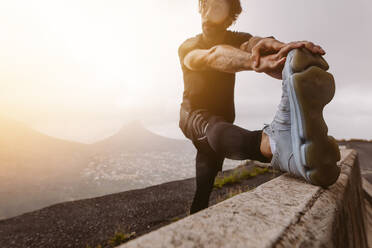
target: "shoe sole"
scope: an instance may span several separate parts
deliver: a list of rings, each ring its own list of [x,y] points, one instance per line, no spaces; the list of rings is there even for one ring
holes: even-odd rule
[[[290,65],[292,70],[292,74],[289,78],[289,93],[291,110],[292,136],[294,155],[297,164],[299,164],[304,168],[305,178],[313,184],[324,187],[331,185],[339,178],[340,170],[336,163],[340,160],[340,152],[337,143],[333,137],[327,135],[328,129],[323,117],[323,112],[324,106],[330,102],[334,96],[335,92],[335,83],[332,74],[326,72],[329,67],[326,61],[319,55],[314,55],[305,49],[296,49],[292,51]]]

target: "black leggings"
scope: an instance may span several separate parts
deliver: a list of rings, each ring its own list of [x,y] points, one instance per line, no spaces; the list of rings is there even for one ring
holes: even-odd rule
[[[223,160],[226,158],[237,160],[244,160],[249,159],[264,162],[270,162],[270,160],[262,155],[260,149],[262,130],[250,131],[226,121],[223,117],[213,115],[205,110],[197,110],[188,115],[181,115],[180,126],[185,136],[189,138],[197,149],[196,160],[196,190],[189,214],[194,213],[208,207],[209,202],[209,198],[213,188],[214,181],[218,171],[222,171]],[[187,117],[187,119],[181,119]]]

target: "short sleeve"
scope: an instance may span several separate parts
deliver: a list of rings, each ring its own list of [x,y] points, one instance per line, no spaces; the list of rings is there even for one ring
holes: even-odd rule
[[[187,54],[193,50],[197,49],[199,48],[198,43],[198,39],[197,37],[193,37],[186,40],[180,45],[178,49],[178,53],[180,61],[182,68],[186,68],[183,61]]]
[[[241,44],[242,44],[247,41],[251,39],[254,36],[249,33],[244,32],[230,31],[230,45],[234,46],[235,47],[240,48]]]

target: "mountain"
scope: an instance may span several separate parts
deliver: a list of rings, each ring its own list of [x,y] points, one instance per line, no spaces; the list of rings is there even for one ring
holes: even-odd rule
[[[195,190],[195,177],[169,182],[144,188],[126,191],[94,198],[60,203],[35,211],[4,220],[0,220],[0,241],[1,247],[10,247],[15,248],[30,247],[47,248],[70,247],[113,247],[108,241],[114,237],[116,232],[127,233],[135,232],[131,239],[152,231],[188,215],[189,210]],[[267,171],[256,176],[240,180],[232,184],[225,184],[222,188],[217,187],[213,189],[209,202],[210,206],[230,197],[234,194],[249,190],[281,174]],[[241,170],[245,169],[250,170],[254,168],[255,164],[251,162],[233,170],[224,171],[220,173],[220,178],[235,175]]]
[[[55,138],[43,134],[34,130],[23,123],[4,118],[0,118],[0,191],[0,218],[4,216],[11,216],[18,213],[42,207],[48,204],[68,199],[69,185],[76,184],[77,179],[75,175],[81,170],[81,166],[84,165],[89,152],[87,145]]]
[[[100,141],[93,144],[92,147],[95,151],[110,151],[108,152],[123,151],[166,151],[170,150],[175,151],[181,151],[185,149],[190,149],[190,141],[186,140],[173,139],[158,135],[153,133],[148,130],[142,125],[140,121],[132,121],[121,128],[117,133],[112,136]]]
[[[194,152],[193,147],[188,141],[167,138],[153,133],[146,129],[141,123],[137,121],[126,124],[114,135],[94,144],[86,144],[59,139],[41,133],[20,122],[0,117],[0,219],[5,218],[60,202],[98,196],[118,192],[155,185],[166,181],[180,179],[192,176]]]
[[[66,171],[75,169],[88,153],[88,146],[85,144],[55,138],[41,133],[20,122],[3,118],[0,118],[0,174],[3,178],[6,175],[12,175],[17,180],[21,176],[25,176],[29,177],[36,175],[34,173],[41,175],[59,174],[61,170]]]

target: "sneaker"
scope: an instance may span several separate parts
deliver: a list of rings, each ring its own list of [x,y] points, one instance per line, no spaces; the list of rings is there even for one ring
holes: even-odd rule
[[[294,160],[298,171],[303,171],[306,180],[315,185],[326,187],[332,184],[337,180],[340,173],[340,168],[336,165],[340,158],[340,152],[337,143],[333,137],[327,135],[328,129],[323,117],[323,107],[332,100],[335,92],[335,85],[333,75],[325,71],[329,69],[328,63],[319,55],[316,55],[303,48],[293,50],[288,53],[286,63],[283,70],[283,80],[288,86],[288,94],[290,106],[291,138]]]
[[[294,159],[292,147],[291,128],[290,104],[289,100],[288,87],[288,80],[282,80],[282,93],[281,100],[276,113],[273,120],[270,124],[265,124],[263,131],[265,133],[269,136],[271,149],[273,154],[271,162],[271,166],[276,169],[281,171],[288,172],[292,175],[303,178],[306,176],[306,172],[304,168],[297,166]]]

